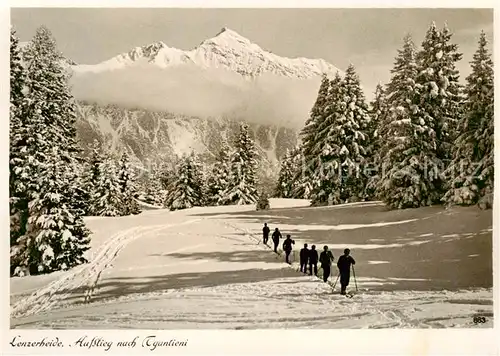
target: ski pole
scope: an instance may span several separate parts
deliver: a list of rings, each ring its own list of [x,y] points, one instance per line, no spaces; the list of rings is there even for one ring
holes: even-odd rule
[[[333,289],[335,289],[336,283],[337,283],[340,276],[340,273],[339,273],[335,282],[333,286]]]
[[[358,290],[358,288],[355,274],[354,265],[352,265],[353,275],[355,283],[356,289],[357,292]]]

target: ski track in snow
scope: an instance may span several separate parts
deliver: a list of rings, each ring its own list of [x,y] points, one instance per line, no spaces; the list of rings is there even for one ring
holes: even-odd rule
[[[203,219],[193,219],[176,224],[166,224],[134,227],[118,232],[108,239],[91,258],[89,263],[78,267],[71,270],[61,278],[54,281],[30,296],[22,299],[12,306],[11,311],[11,317],[16,318],[22,317],[49,310],[55,305],[63,301],[72,294],[71,292],[80,288],[84,288],[84,302],[89,303],[102,273],[106,268],[112,266],[112,262],[123,248],[132,241],[150,234],[175,226],[193,223]]]
[[[189,220],[176,224],[151,225],[131,228],[118,232],[97,249],[90,263],[74,269],[35,293],[14,305],[12,309],[13,328],[74,328],[105,329],[113,328],[170,329],[216,328],[221,329],[295,328],[415,328],[478,327],[472,324],[472,316],[480,313],[489,317],[489,322],[481,327],[490,327],[493,319],[491,289],[474,290],[422,292],[407,291],[373,292],[367,289],[370,285],[394,283],[399,280],[424,280],[420,279],[388,278],[382,279],[361,277],[357,279],[360,293],[350,299],[333,293],[333,282],[324,283],[321,279],[299,273],[296,260],[290,265],[285,264],[281,253],[275,256],[285,266],[297,271],[297,276],[251,282],[223,284],[207,287],[203,286],[178,288],[122,295],[92,303],[92,295],[98,284],[101,273],[110,266],[120,251],[131,241],[173,226],[193,223],[202,219]],[[273,254],[271,246],[263,244],[261,236],[246,226],[224,220],[222,215],[206,219],[242,234],[230,236],[208,232],[202,236],[227,240],[236,244],[256,242],[250,249],[261,249]],[[66,300],[74,290],[83,287],[86,304],[69,304]],[[169,251],[165,255],[172,254],[210,244],[209,239],[202,239],[204,243]],[[155,267],[179,266],[175,261]],[[364,248],[381,248],[385,245],[368,245]],[[185,264],[203,263],[203,261],[187,260]],[[369,261],[374,264],[385,263],[389,261]],[[433,234],[424,234],[420,237],[426,237]]]
[[[407,307],[397,305],[401,298],[405,299],[409,299],[416,302],[421,299],[417,296],[422,292],[417,292],[415,297],[412,292],[404,293],[388,292],[389,297],[384,304],[377,300],[378,298],[370,294],[367,289],[361,294],[357,295],[356,298],[347,298],[340,296],[338,297],[342,299],[334,299],[339,306],[347,307],[346,313],[352,318],[366,315],[370,312],[381,315],[388,323],[375,323],[374,325],[364,326],[370,328],[414,328],[447,327],[437,320],[445,321],[453,317],[431,318],[414,318],[408,312],[400,309]],[[248,229],[223,221],[216,221],[228,227],[232,228],[241,232],[246,236],[255,241],[264,248],[272,249],[271,247],[262,243],[260,237],[253,233]],[[321,283],[320,279],[316,277],[309,277],[313,280],[317,281],[319,285],[316,289],[327,290],[330,294],[333,290],[334,283],[330,280],[325,283]],[[426,298],[423,304],[442,303],[451,297],[444,297],[438,293],[437,296],[433,295],[430,300]],[[297,263],[293,262],[288,266],[300,273]],[[466,320],[471,318],[472,314],[465,314],[458,317]],[[378,283],[368,282],[363,283],[363,278],[358,280],[366,286]],[[413,279],[395,278],[388,278],[388,280],[411,280]],[[292,324],[301,327],[312,327],[307,324],[305,325],[299,325],[303,323]],[[300,302],[306,302],[307,294],[302,296]],[[421,309],[416,308],[410,308],[413,313]],[[391,284],[395,283],[386,281],[380,285]],[[371,261],[378,263],[388,263],[388,261]],[[280,320],[281,325],[287,320]],[[300,321],[300,317],[297,317],[296,323]],[[256,289],[254,285],[252,292]],[[417,244],[429,242],[425,241]],[[280,258],[283,253],[279,253]],[[297,311],[298,316],[301,311]],[[444,292],[445,295],[449,292]]]

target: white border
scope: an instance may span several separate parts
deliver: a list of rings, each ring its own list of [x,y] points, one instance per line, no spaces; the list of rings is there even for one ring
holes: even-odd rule
[[[9,245],[7,241],[9,221],[8,214],[8,172],[6,168],[0,170],[1,213],[3,257],[1,267],[3,291],[1,295],[2,307],[2,354],[15,354],[7,349],[9,341],[17,334],[25,338],[58,337],[68,343],[84,335],[97,336],[115,340],[138,336],[156,335],[164,339],[188,340],[188,347],[153,351],[154,353],[183,354],[260,354],[346,354],[425,355],[429,354],[444,355],[468,354],[473,355],[499,355],[498,334],[498,321],[494,329],[398,330],[315,330],[215,331],[190,330],[170,331],[125,330],[115,331],[35,331],[9,330],[9,300],[8,257]],[[11,7],[124,7],[249,8],[269,7],[276,8],[325,8],[330,7],[361,8],[374,7],[463,8],[495,8],[495,1],[407,1],[372,0],[340,1],[310,0],[278,1],[248,0],[244,1],[228,0],[193,1],[127,0],[115,1],[107,0],[73,1],[61,0],[41,1],[9,1]],[[8,63],[9,43],[8,36],[10,17],[9,8],[3,2],[0,11],[0,24],[2,28],[0,64],[1,71],[0,102],[2,133],[5,137],[0,141],[3,167],[8,164]],[[493,246],[494,294],[494,315],[499,316],[498,289],[498,242],[499,236],[498,225],[500,216],[499,205],[500,194],[498,188],[495,192]],[[73,347],[57,353],[54,349],[22,349],[18,354],[68,354],[100,354],[96,349],[78,349]],[[495,129],[495,167],[499,166],[500,160],[498,152],[500,132]],[[138,347],[130,350],[130,354],[142,354],[150,351]],[[116,353],[125,355],[127,350],[114,348],[104,354]],[[494,41],[494,57],[498,58],[498,41]],[[495,112],[499,110],[498,91],[495,97]],[[495,28],[500,19],[495,10]],[[499,187],[499,174],[496,174],[495,186]],[[495,127],[499,128],[499,118],[496,117]],[[498,89],[498,77],[495,82]]]

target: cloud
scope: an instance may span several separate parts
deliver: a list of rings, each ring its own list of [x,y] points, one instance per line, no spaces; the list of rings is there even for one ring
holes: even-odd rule
[[[225,115],[250,122],[265,124],[273,123],[294,128],[302,127],[316,98],[321,78],[301,80],[282,77],[270,74],[265,74],[252,81],[245,79],[236,73],[221,69],[205,69],[192,65],[185,65],[163,69],[146,64],[142,64],[123,69],[98,73],[75,73],[71,80],[72,90],[76,99],[103,104],[114,104],[129,108],[141,108],[206,118]]]

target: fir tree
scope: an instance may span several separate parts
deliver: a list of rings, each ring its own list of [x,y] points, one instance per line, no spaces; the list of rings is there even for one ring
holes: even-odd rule
[[[366,184],[367,178],[364,170],[367,164],[368,151],[367,151],[370,141],[368,134],[369,124],[370,119],[368,106],[357,75],[354,66],[350,65],[347,69],[342,85],[342,93],[344,100],[341,104],[345,108],[339,122],[344,127],[339,131],[342,145],[339,154],[340,162],[342,169],[342,187],[343,197],[348,201],[357,201],[364,198],[364,188]]]
[[[152,180],[149,185],[148,192],[151,194],[156,191],[156,198],[153,200],[158,204],[163,206],[167,206],[166,203],[168,199],[169,194],[174,188],[175,183],[177,178],[177,170],[180,165],[180,160],[176,155],[174,158],[170,158],[168,164],[158,165],[152,172],[151,176]]]
[[[174,183],[166,204],[170,210],[174,210],[190,208],[196,206],[201,206],[202,200],[202,183],[200,172],[200,166],[193,152],[188,156],[186,156],[181,159],[177,174],[177,178]]]
[[[368,155],[367,160],[368,163],[364,170],[368,177],[367,184],[365,188],[365,198],[370,200],[375,198],[377,185],[380,178],[381,158],[379,154],[380,150],[381,142],[379,134],[380,123],[386,109],[385,94],[385,90],[381,84],[377,84],[374,98],[370,106],[370,121],[368,125],[367,135],[369,139],[369,143],[367,151]]]
[[[297,146],[294,150],[291,151],[291,165],[294,172],[293,183],[291,186],[291,197],[298,199],[309,199],[311,195],[313,184],[306,173],[306,164],[301,147]]]
[[[57,145],[49,157],[50,161],[45,164],[45,170],[39,174],[37,178],[40,189],[34,193],[29,205],[28,231],[23,238],[23,245],[28,248],[23,250],[22,267],[30,268],[30,274],[39,273],[45,273],[73,267],[87,261],[83,254],[89,247],[90,240],[88,236],[91,232],[85,227],[82,217],[82,212],[74,208],[71,200],[72,196],[67,194],[70,188],[75,173],[63,161],[56,159],[60,156]]]
[[[277,185],[275,191],[277,197],[285,198],[308,199],[312,188],[312,186],[305,174],[305,166],[302,151],[300,146],[297,146],[291,150],[287,150],[281,162]]]
[[[310,116],[306,122],[305,125],[300,134],[302,139],[302,150],[306,164],[310,164],[312,165],[311,169],[314,170],[315,154],[314,150],[317,144],[317,136],[319,128],[325,119],[325,110],[328,104],[328,97],[330,90],[331,84],[326,74],[323,74],[317,97],[316,101],[311,110]]]
[[[306,180],[310,183],[311,187],[310,194],[312,205],[336,204],[341,203],[340,192],[340,167],[338,159],[338,153],[340,149],[338,145],[338,139],[335,132],[338,128],[338,121],[341,115],[342,89],[342,79],[338,71],[333,80],[330,81],[329,88],[324,105],[323,111],[323,115],[316,127],[314,143],[309,158],[304,157],[308,168],[306,176]]]
[[[91,191],[92,193],[91,187],[89,184],[89,177],[90,165],[88,161],[84,159],[79,159],[73,166],[72,170],[75,174],[72,181],[72,188],[71,190],[73,193],[72,203],[75,209],[78,209],[84,215],[91,215],[92,200]]]
[[[367,132],[369,120],[368,109],[358,76],[353,65],[349,65],[343,80],[338,76],[332,81],[327,110],[328,115],[325,121],[324,127],[320,127],[318,147],[319,157],[321,157],[321,171],[319,177],[319,185],[313,188],[312,205],[326,204],[330,205],[350,201],[357,201],[363,198],[366,176],[363,171],[366,164],[367,151],[365,146],[368,142]]]
[[[313,187],[318,184],[318,176],[321,163],[317,155],[318,137],[318,133],[323,125],[327,115],[326,110],[329,103],[328,98],[330,94],[330,89],[332,84],[326,74],[323,74],[316,101],[311,110],[310,116],[306,122],[304,127],[300,133],[302,143],[301,147],[303,162],[303,171],[301,175],[301,192],[308,196],[312,195]],[[339,77],[337,72],[337,77]]]
[[[461,87],[459,83],[459,74],[455,64],[462,58],[462,54],[458,52],[458,45],[450,43],[452,35],[446,26],[439,32],[433,22],[428,31],[422,45],[422,50],[417,54],[418,72],[416,80],[416,114],[421,119],[435,132],[436,139],[436,153],[439,163],[440,174],[436,182],[436,188],[439,194],[443,194],[443,178],[441,173],[446,167],[451,157],[452,147],[457,134],[456,130],[460,113],[460,108],[462,100],[461,93]]]
[[[89,200],[86,213],[89,215],[99,215],[98,210],[98,194],[97,189],[98,183],[101,179],[102,172],[101,171],[101,164],[105,161],[105,156],[103,152],[100,143],[95,139],[91,147],[91,155],[88,162],[85,166],[82,179],[83,185],[89,196]]]
[[[77,156],[80,152],[76,140],[74,100],[71,96],[67,83],[68,77],[60,62],[61,56],[57,51],[54,40],[47,28],[41,27],[37,31],[33,39],[24,53],[26,74],[23,93],[27,97],[23,102],[19,125],[14,131],[14,138],[12,147],[11,168],[15,176],[13,184],[15,194],[20,194],[28,209],[24,226],[17,231],[24,231],[17,239],[16,246],[11,252],[11,263],[21,268],[29,269],[31,273],[49,272],[54,270],[68,268],[84,262],[83,254],[87,248],[89,231],[85,228],[82,219],[83,212],[74,205],[75,187]]]
[[[207,205],[219,205],[223,200],[223,195],[229,186],[229,181],[231,172],[230,159],[230,148],[226,141],[224,140],[219,151],[212,169],[211,174],[207,178]]]
[[[10,151],[9,158],[9,173],[10,231],[11,261],[11,275],[20,262],[20,257],[16,252],[19,238],[25,234],[28,215],[28,203],[27,188],[32,177],[29,174],[29,167],[25,164],[24,153],[28,148],[25,138],[28,133],[27,126],[27,117],[26,106],[27,102],[23,90],[25,86],[26,74],[22,65],[19,47],[19,41],[14,30],[11,27],[10,38],[10,104],[9,117],[10,121],[9,130]]]
[[[222,204],[255,204],[258,196],[256,188],[256,164],[257,154],[254,143],[249,134],[247,124],[241,124],[239,134],[234,144],[235,150],[231,157],[231,173],[228,187],[223,194]]]
[[[382,110],[378,118],[377,134],[379,138],[378,155],[382,165],[390,166],[391,160],[384,160],[389,151],[393,149],[397,142],[398,120],[399,115],[411,112],[415,94],[415,80],[417,75],[416,50],[414,43],[410,35],[405,35],[402,49],[398,50],[398,54],[395,60],[394,66],[391,70],[391,80],[387,85],[384,93],[385,99],[385,110]],[[383,170],[387,168],[382,166],[380,170],[379,174],[383,174]]]
[[[60,152],[62,160],[68,162],[75,160],[77,154],[81,153],[76,137],[76,124],[75,101],[71,94],[68,84],[69,75],[61,65],[62,55],[57,49],[55,41],[47,27],[42,26],[37,30],[33,39],[29,44],[24,52],[24,58],[26,65],[28,76],[27,80],[29,97],[32,109],[43,118],[43,123],[50,125],[54,128],[49,131],[50,135],[49,140],[56,143],[62,148]]]
[[[494,95],[493,62],[487,47],[487,40],[483,31],[480,36],[478,48],[471,63],[472,73],[466,78],[467,84],[465,88],[466,98],[463,118],[459,125],[459,135],[453,147],[453,161],[447,172],[451,177],[449,188],[443,199],[447,204],[468,205],[479,204],[484,208],[491,208],[493,197],[493,171],[494,163],[493,159],[494,141],[493,129],[494,121]]]
[[[420,103],[416,92],[418,71],[414,46],[410,36],[405,36],[403,50],[398,51],[390,82],[387,86],[386,95],[387,109],[382,113],[380,130],[381,144],[380,152],[382,167],[382,175],[377,190],[378,196],[392,208],[406,208],[430,205],[440,197],[437,190],[440,161],[436,151],[437,144],[435,131],[421,115],[419,107]]]
[[[24,234],[26,225],[28,212],[26,192],[26,178],[20,170],[22,161],[22,151],[27,149],[26,144],[23,138],[25,135],[23,118],[25,121],[26,112],[24,112],[26,103],[23,91],[25,84],[25,79],[26,75],[21,62],[21,57],[19,49],[19,41],[14,30],[11,27],[10,36],[10,109],[9,114],[10,123],[9,127],[10,155],[9,159],[10,173],[9,181],[10,203],[10,240],[11,246],[15,245],[18,238]]]
[[[120,159],[119,165],[118,178],[118,182],[120,187],[120,191],[122,196],[122,208],[123,212],[122,215],[139,214],[141,211],[135,198],[136,192],[136,187],[132,169],[131,170],[129,159],[127,154],[123,153]]]
[[[166,200],[165,191],[166,190],[165,183],[166,183],[164,173],[161,168],[160,164],[152,164],[146,172],[143,181],[143,187],[144,197],[145,201],[149,204],[158,205],[165,205],[165,198]]]
[[[14,29],[12,27],[10,30],[10,101],[14,108],[19,107],[25,98],[23,91],[25,83],[26,74],[22,65],[22,60],[19,47],[19,40]]]
[[[293,198],[293,190],[294,180],[297,173],[293,165],[294,164],[293,157],[294,152],[287,149],[285,154],[280,164],[280,168],[276,190],[276,196],[280,198]]]
[[[270,208],[269,198],[267,193],[265,192],[260,192],[258,200],[256,207],[256,210],[269,210]]]
[[[114,161],[110,156],[105,156],[99,164],[97,168],[98,170],[98,177],[94,189],[92,198],[94,202],[94,213],[98,216],[120,216],[125,215],[123,211],[123,197],[119,180],[117,174],[117,169]]]

